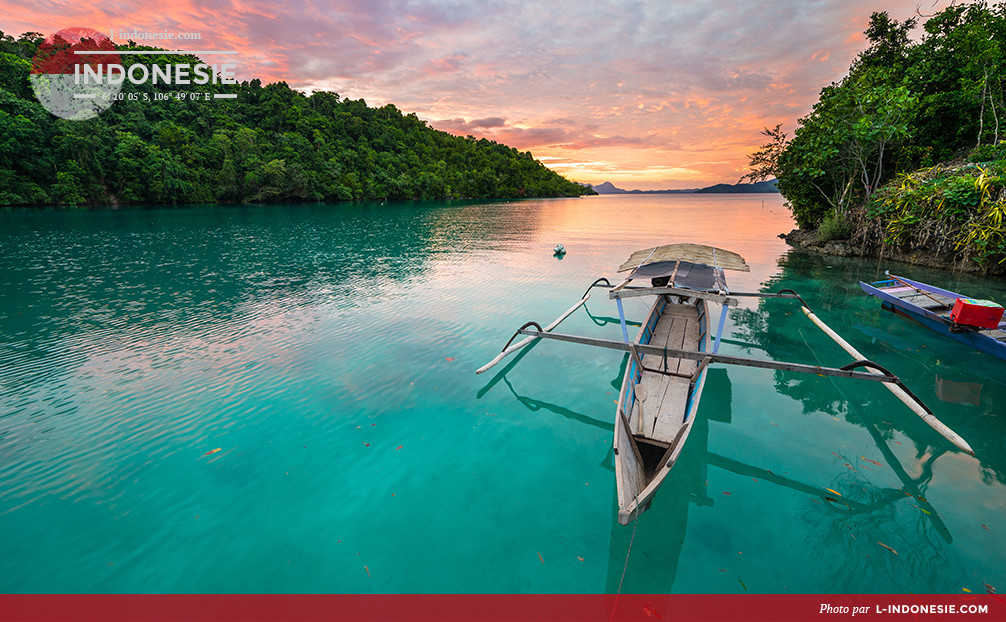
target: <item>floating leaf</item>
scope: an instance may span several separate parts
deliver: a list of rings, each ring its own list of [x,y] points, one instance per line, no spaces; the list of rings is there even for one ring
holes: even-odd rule
[[[369,578],[371,575],[369,571],[369,567],[365,565],[364,566],[365,570]]]
[[[445,361],[451,362],[455,360],[455,358],[453,357],[446,357]]]
[[[727,496],[731,495],[731,493],[726,491],[723,492],[724,495],[729,495]]]
[[[577,559],[582,562],[584,561],[584,558],[583,558],[579,556],[577,556]]]
[[[542,564],[544,564],[544,561],[542,556],[539,551],[538,556]]]
[[[746,592],[747,590],[746,586],[742,580],[738,579],[738,580]]]
[[[834,498],[830,497],[825,497],[825,500],[828,501],[836,503],[838,503],[838,500]]]
[[[829,488],[826,488],[828,491],[833,493],[838,496],[842,496],[841,494],[834,490]]]
[[[213,454],[218,452],[222,450],[222,448],[216,448],[203,454],[203,456],[205,456]]]
[[[400,445],[395,449],[396,451],[401,449],[405,446],[403,445]]]
[[[881,463],[874,460],[868,459],[862,456],[861,455],[861,459],[865,461],[873,464],[878,466],[882,466]]]
[[[883,543],[878,541],[878,544],[883,547],[889,550],[896,555],[898,555],[897,551],[891,547]]]
[[[996,588],[988,584],[983,582],[983,585],[988,593],[992,594],[996,594],[997,592]]]
[[[962,591],[969,593],[971,593],[971,590],[967,588],[962,588]]]

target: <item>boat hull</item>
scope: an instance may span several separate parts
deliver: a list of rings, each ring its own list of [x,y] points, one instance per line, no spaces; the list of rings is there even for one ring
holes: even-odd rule
[[[961,330],[949,317],[949,309],[932,309],[915,303],[920,299],[931,300],[925,296],[913,296],[911,300],[906,300],[903,296],[905,287],[893,279],[871,283],[860,282],[861,287],[865,293],[881,300],[882,307],[914,320],[929,329],[944,336],[1006,361],[1006,322],[994,330]],[[903,282],[933,296],[938,300],[948,299],[952,300],[966,296],[903,277],[897,277]]]
[[[706,370],[692,360],[650,356],[639,359],[630,355],[624,376],[615,419],[614,446],[617,496],[618,500],[618,522],[625,525],[647,509],[654,495],[674,465],[692,428],[705,381]],[[636,338],[635,344],[663,345],[673,348],[696,351],[708,351],[709,335],[705,300],[698,299],[685,300],[671,296],[658,296]]]

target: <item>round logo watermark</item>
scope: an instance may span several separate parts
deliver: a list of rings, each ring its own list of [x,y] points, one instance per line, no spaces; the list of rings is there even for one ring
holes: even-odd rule
[[[58,117],[70,120],[84,120],[94,118],[111,106],[122,87],[122,83],[103,82],[95,83],[80,78],[88,72],[100,74],[106,66],[120,66],[121,60],[112,41],[106,36],[90,28],[76,27],[61,30],[47,38],[39,47],[33,58],[29,79],[36,97],[49,112]]]

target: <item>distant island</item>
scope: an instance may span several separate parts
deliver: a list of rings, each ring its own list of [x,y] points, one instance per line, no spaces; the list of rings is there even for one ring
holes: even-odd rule
[[[773,179],[754,183],[724,184],[717,184],[709,187],[688,189],[642,190],[625,190],[617,187],[607,181],[592,187],[597,194],[681,194],[704,193],[778,193],[777,181]]]

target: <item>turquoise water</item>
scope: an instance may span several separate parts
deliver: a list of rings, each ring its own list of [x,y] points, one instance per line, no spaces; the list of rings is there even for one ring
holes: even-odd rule
[[[1006,547],[1006,363],[972,351],[882,310],[857,287],[888,269],[978,297],[1006,300],[1006,283],[867,260],[826,258],[793,251],[775,236],[793,225],[776,195],[664,195],[483,203],[421,203],[231,207],[80,212],[7,212],[0,220],[0,592],[105,592],[566,593],[628,592],[735,593],[982,592],[984,583],[1006,590],[1002,558]],[[823,319],[876,361],[900,375],[940,418],[972,443],[978,459],[959,453],[876,384],[743,368],[711,370],[694,430],[677,466],[637,525],[617,525],[611,443],[615,402],[625,360],[618,353],[553,342],[535,344],[514,364],[475,375],[525,320],[547,322],[569,307],[596,277],[607,276],[636,248],[683,240],[717,245],[744,254],[753,271],[727,274],[735,291],[796,289]],[[849,358],[786,300],[748,301],[729,319],[722,352],[809,363],[843,365]],[[564,332],[618,339],[615,307],[601,291],[561,326]],[[646,303],[634,299],[627,308],[630,319],[642,319]],[[550,251],[560,241],[569,253],[560,261]]]

